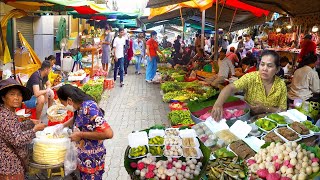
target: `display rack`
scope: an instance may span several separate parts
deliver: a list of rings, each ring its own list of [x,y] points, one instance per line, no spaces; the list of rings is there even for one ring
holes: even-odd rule
[[[90,71],[90,76],[92,77],[94,73],[94,68],[95,56],[99,57],[97,56],[99,56],[99,52],[101,48],[96,47],[86,48],[82,48],[81,46],[80,51],[81,53],[88,52],[90,52],[92,57],[91,66],[90,68],[86,67],[83,67],[83,69],[89,69]]]

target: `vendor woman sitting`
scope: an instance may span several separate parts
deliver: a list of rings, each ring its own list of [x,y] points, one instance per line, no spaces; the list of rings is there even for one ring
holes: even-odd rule
[[[0,122],[1,120],[0,127],[0,180],[24,180],[25,170],[29,164],[26,164],[27,156],[28,152],[27,145],[31,143],[32,139],[36,137],[36,132],[44,129],[46,124],[40,123],[35,125],[32,121],[28,120],[21,122],[18,121],[18,117],[15,113],[16,108],[20,108],[23,101],[30,99],[31,93],[27,88],[19,84],[18,82],[11,78],[4,80],[0,81]]]
[[[229,96],[239,90],[243,90],[245,94],[245,101],[250,105],[250,109],[253,114],[271,113],[283,111],[287,109],[287,93],[286,86],[283,80],[276,76],[276,73],[279,71],[280,65],[279,55],[274,51],[264,51],[262,54],[262,58],[259,67],[259,71],[253,72],[246,74],[236,81],[230,84],[223,89],[213,107],[212,112],[212,117],[217,121],[222,120],[223,109],[223,105]]]

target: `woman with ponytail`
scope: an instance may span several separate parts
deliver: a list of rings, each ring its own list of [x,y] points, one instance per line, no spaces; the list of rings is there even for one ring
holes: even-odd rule
[[[80,89],[71,85],[66,84],[58,89],[57,93],[58,97],[61,103],[69,110],[74,112],[74,118],[70,120],[62,125],[56,125],[57,132],[65,127],[71,127],[73,124],[73,132],[70,136],[71,140],[77,142],[78,156],[78,167],[80,174],[82,180],[93,179],[98,180],[102,180],[102,176],[105,168],[104,165],[105,160],[106,150],[103,144],[103,140],[107,139],[111,139],[113,136],[113,132],[111,128],[107,122],[104,118],[104,114],[103,110],[99,108],[97,102],[95,102],[93,98],[85,93]]]

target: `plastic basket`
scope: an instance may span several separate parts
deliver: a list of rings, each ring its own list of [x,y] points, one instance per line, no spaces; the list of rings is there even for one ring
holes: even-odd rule
[[[67,108],[66,110],[65,106],[61,105],[54,105],[49,108],[48,107],[47,113],[48,121],[53,122],[62,122],[65,118],[67,115]],[[58,110],[62,110],[61,113],[58,113]]]

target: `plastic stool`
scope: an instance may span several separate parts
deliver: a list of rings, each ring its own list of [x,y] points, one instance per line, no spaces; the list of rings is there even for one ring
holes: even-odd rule
[[[49,178],[51,178],[53,176],[59,176],[64,177],[64,168],[62,167],[58,168],[60,169],[60,172],[52,172],[52,169],[47,169],[48,177]]]

